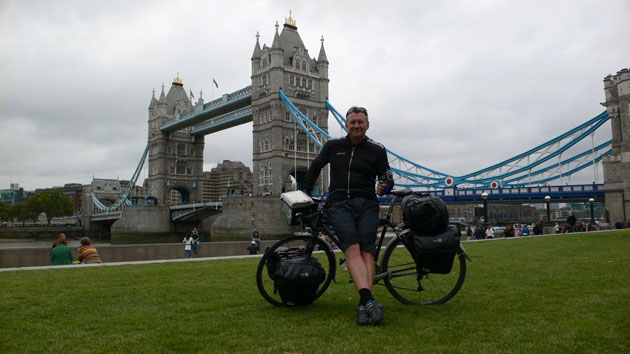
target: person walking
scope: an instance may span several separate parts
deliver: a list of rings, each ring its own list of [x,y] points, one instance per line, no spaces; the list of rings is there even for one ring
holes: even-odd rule
[[[72,252],[69,246],[68,248],[67,240],[65,234],[61,233],[58,238],[50,252],[51,262],[52,265],[64,265],[71,264],[73,260]]]
[[[340,241],[340,247],[344,253],[351,278],[359,294],[359,304],[357,310],[357,321],[358,325],[379,324],[384,318],[383,306],[373,297],[372,290],[375,270],[374,261],[376,236],[379,220],[379,207],[376,194],[382,195],[391,190],[394,184],[384,146],[366,137],[366,132],[369,128],[368,112],[364,107],[350,107],[346,114],[346,128],[348,133],[345,137],[328,140],[311,164],[305,178],[304,188],[306,193],[310,194],[323,167],[330,164],[330,180],[328,206],[329,219]],[[375,192],[375,179],[380,179]]]
[[[573,211],[571,212],[569,217],[567,218],[567,222],[569,226],[569,232],[575,232],[576,230],[576,223],[577,221]]]
[[[494,237],[494,231],[491,225],[488,225],[488,226],[485,232],[486,238],[487,239],[493,239]]]

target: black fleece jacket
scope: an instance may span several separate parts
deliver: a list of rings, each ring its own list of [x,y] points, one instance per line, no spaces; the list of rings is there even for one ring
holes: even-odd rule
[[[344,200],[356,197],[361,197],[371,199],[376,199],[375,188],[375,182],[378,177],[385,175],[386,170],[390,170],[385,147],[379,143],[365,137],[360,143],[353,145],[351,139],[347,136],[342,138],[332,139],[326,142],[319,154],[312,162],[305,179],[304,189],[310,194],[322,168],[330,162],[330,174],[329,201]],[[388,191],[392,189],[394,184],[393,180],[388,182]]]

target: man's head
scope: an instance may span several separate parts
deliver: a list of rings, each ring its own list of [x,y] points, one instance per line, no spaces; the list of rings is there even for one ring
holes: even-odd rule
[[[367,131],[369,127],[368,114],[366,109],[362,107],[353,106],[347,111],[346,116],[346,126],[350,138],[353,143],[358,143],[364,138]]]

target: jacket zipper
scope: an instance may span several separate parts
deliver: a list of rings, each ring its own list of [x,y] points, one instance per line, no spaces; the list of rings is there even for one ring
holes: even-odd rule
[[[347,198],[349,201],[350,197],[350,177],[351,165],[355,149],[355,146],[353,145],[351,154],[348,167],[348,173],[347,192]]]

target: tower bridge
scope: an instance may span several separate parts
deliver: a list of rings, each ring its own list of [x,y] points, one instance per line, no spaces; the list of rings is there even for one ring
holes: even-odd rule
[[[329,113],[344,128],[344,118],[328,101],[328,61],[322,37],[317,57],[311,55],[299,35],[295,21],[289,16],[282,28],[276,23],[272,45],[261,44],[258,33],[251,60],[251,85],[205,103],[201,93],[196,101],[187,95],[182,81],[177,74],[167,94],[163,85],[159,98],[153,94],[148,109],[147,148],[139,167],[148,159],[148,197],[154,205],[150,213],[161,208],[167,223],[160,222],[157,229],[172,229],[175,223],[199,222],[202,217],[224,210],[215,224],[234,233],[248,233],[254,225],[267,232],[279,234],[289,231],[277,212],[277,196],[284,191],[300,187],[310,162],[328,138]],[[625,68],[616,75],[605,78],[606,111],[549,141],[507,160],[468,174],[457,176],[433,170],[388,150],[397,185],[427,191],[444,197],[448,201],[477,202],[485,191],[493,200],[517,202],[537,200],[551,194],[555,200],[580,200],[595,197],[600,201],[605,198],[615,206],[610,210],[611,218],[626,219],[630,206],[630,132],[630,76]],[[202,205],[204,136],[252,121],[254,198],[232,198],[221,205]],[[560,181],[587,167],[596,168],[602,160],[604,164],[604,176],[614,183],[543,188],[538,186]],[[593,139],[594,132],[611,119],[614,139],[595,146]],[[318,195],[328,189],[328,171],[326,166],[313,192]],[[167,197],[173,189],[179,192],[184,206],[167,207]],[[570,152],[579,142],[590,137],[592,147],[586,151]],[[107,213],[126,207],[127,193],[116,208],[107,207]],[[112,216],[95,215],[94,219],[112,221]],[[244,208],[241,214],[230,212],[231,208]],[[134,185],[138,176],[134,173],[130,186]]]

